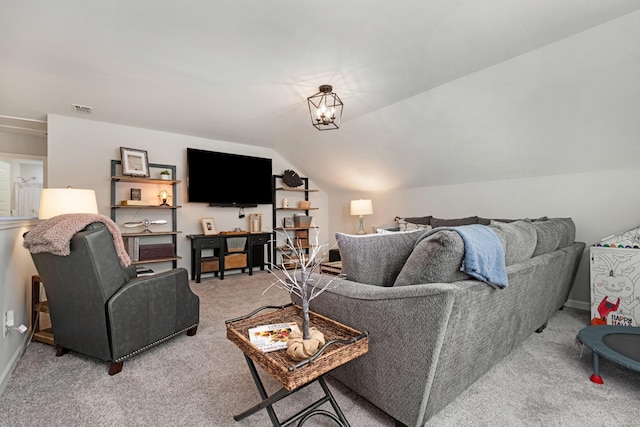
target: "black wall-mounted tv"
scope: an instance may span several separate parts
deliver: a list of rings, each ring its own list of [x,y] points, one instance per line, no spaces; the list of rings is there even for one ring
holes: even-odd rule
[[[212,206],[231,207],[249,207],[264,204],[272,204],[272,159],[203,150],[199,149],[187,148],[187,190],[189,202],[206,203]]]

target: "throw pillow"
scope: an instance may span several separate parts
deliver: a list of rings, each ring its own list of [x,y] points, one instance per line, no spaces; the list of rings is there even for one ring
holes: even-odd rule
[[[499,237],[504,243],[505,257],[505,263],[507,266],[527,260],[532,256],[536,247],[537,239],[537,234],[534,225],[529,221],[519,220],[507,223],[492,220],[490,226],[495,230]]]
[[[458,233],[452,230],[441,230],[423,239],[418,242],[395,280],[394,286],[403,286],[427,283],[448,283],[471,278],[461,270],[464,254],[464,242]]]
[[[382,228],[376,228],[375,231],[375,233],[382,234],[390,234],[396,232],[394,231]]]
[[[399,231],[423,230],[427,231],[431,229],[430,225],[412,223],[407,221],[403,219],[398,218],[397,221],[396,221],[399,227]]]
[[[416,241],[423,232],[396,232],[398,233],[359,235],[352,235],[341,233],[336,233],[336,239],[340,251],[342,263],[342,272],[348,280],[378,286],[392,286],[396,278],[412,251]]]
[[[442,227],[463,226],[461,225],[478,224],[478,216],[470,216],[472,217],[449,219],[432,218],[430,223],[433,228]]]
[[[389,223],[378,225],[372,225],[372,232],[375,233],[382,232],[382,231],[389,232],[395,232],[400,230],[397,224],[394,219],[394,223]]]

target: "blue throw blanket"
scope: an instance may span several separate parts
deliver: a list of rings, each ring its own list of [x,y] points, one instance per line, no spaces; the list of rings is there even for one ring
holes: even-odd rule
[[[439,227],[431,230],[421,235],[418,241],[440,230],[451,230],[457,232],[463,240],[465,248],[465,252],[461,270],[472,277],[499,288],[505,288],[507,285],[507,278],[504,249],[500,240],[496,233],[488,226],[477,224],[452,227]]]

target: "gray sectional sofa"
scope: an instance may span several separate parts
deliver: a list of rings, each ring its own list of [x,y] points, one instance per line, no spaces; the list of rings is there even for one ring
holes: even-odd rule
[[[462,222],[438,222],[434,230],[427,216],[405,226],[406,231],[358,236],[337,233],[336,237],[340,251],[345,279],[337,279],[325,293],[311,301],[311,310],[369,333],[369,350],[367,354],[333,371],[331,375],[393,417],[398,425],[421,426],[490,369],[533,332],[542,330],[551,316],[562,307],[568,296],[585,244],[575,241],[575,226],[570,218],[507,221],[483,220],[475,216],[472,224],[486,224],[498,237],[503,251],[508,282],[506,287],[500,288],[472,278],[460,270],[465,254],[464,242],[455,227]],[[322,283],[321,276],[313,275],[314,282]]]

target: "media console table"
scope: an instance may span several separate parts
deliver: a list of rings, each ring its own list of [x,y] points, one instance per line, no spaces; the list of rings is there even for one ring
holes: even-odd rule
[[[225,264],[225,256],[237,254],[246,254],[246,266],[231,266],[226,269],[233,269],[242,268],[243,272],[246,267],[250,275],[252,275],[253,267],[257,267],[259,263],[260,270],[264,270],[264,246],[270,243],[272,237],[272,233],[266,232],[261,233],[240,233],[209,235],[199,234],[186,236],[191,240],[191,279],[199,283],[201,282],[202,268],[202,250],[207,249],[213,249],[214,253],[217,258],[218,266],[217,270],[210,272],[220,273],[220,279],[224,280]],[[228,251],[227,238],[246,237],[247,241],[243,251]],[[271,252],[267,250],[268,256],[268,263],[271,264]],[[259,251],[254,250],[255,247],[260,247]]]

